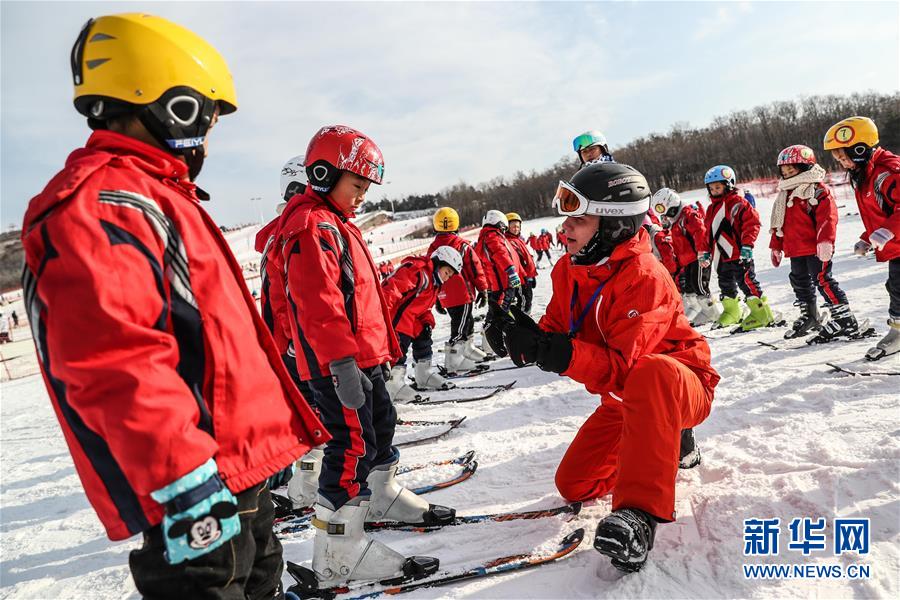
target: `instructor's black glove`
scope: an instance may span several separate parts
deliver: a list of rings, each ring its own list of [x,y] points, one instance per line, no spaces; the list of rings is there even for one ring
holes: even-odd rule
[[[477,294],[475,302],[477,308],[483,308],[487,303],[488,299],[488,295],[486,290],[479,290]]]
[[[442,306],[439,300],[435,302],[435,310],[440,314],[445,315],[447,314],[447,310]]]
[[[533,289],[536,288],[536,278],[531,277],[527,277],[529,278],[526,278],[526,282],[529,287]]]
[[[373,386],[371,381],[359,368],[353,356],[330,362],[329,366],[333,384],[337,395],[342,405],[352,410],[359,409],[366,402],[366,394],[372,392]]]
[[[524,366],[531,363],[536,363],[543,370],[552,372],[561,373],[568,369],[572,356],[572,342],[566,334],[548,332],[541,330],[537,323],[517,307],[512,307],[511,311],[514,316],[514,324],[505,328],[504,333],[504,342],[511,358],[517,366]]]

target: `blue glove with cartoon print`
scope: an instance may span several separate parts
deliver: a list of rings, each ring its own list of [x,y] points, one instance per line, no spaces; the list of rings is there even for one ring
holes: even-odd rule
[[[753,259],[753,248],[749,246],[742,246],[740,252],[740,262],[745,263],[750,263]]]
[[[240,532],[241,526],[237,511],[237,500],[221,480],[215,460],[211,458],[202,465],[168,485],[150,494],[153,499],[164,506],[166,511],[162,524],[163,537],[166,548],[165,556],[168,563],[176,564],[199,557],[215,550]]]

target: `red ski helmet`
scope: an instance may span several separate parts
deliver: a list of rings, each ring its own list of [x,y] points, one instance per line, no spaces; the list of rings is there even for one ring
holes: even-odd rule
[[[382,153],[373,140],[358,130],[342,125],[333,125],[321,128],[312,138],[306,152],[306,170],[310,185],[314,190],[325,193],[331,190],[339,178],[342,171],[348,171],[367,179],[377,184],[382,184],[384,168]]]
[[[806,145],[793,145],[784,149],[779,153],[777,161],[777,166],[786,165],[806,165],[811,166],[816,164],[816,159],[814,151]]]

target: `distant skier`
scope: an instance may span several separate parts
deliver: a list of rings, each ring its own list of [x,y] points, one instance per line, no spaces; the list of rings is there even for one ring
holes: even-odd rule
[[[514,309],[514,318],[494,304],[494,326],[502,331],[504,349],[518,366],[534,362],[543,370],[561,374],[583,383],[588,391],[602,396],[602,404],[581,427],[557,469],[556,482],[561,494],[569,500],[586,500],[612,493],[612,513],[599,522],[593,545],[619,569],[633,572],[642,568],[653,545],[656,524],[675,520],[675,484],[681,447],[681,432],[702,423],[709,414],[718,375],[710,365],[710,351],[705,339],[691,327],[683,313],[680,297],[673,280],[651,252],[647,232],[640,226],[649,207],[650,191],[644,176],[631,167],[613,163],[594,163],[579,170],[569,182],[561,182],[552,205],[566,219],[563,224],[569,239],[569,256],[558,260],[552,273],[553,295],[539,324]]]
[[[758,212],[737,192],[735,171],[726,165],[718,165],[708,170],[704,178],[711,202],[704,217],[709,249],[715,249],[720,255],[717,272],[723,310],[717,322],[720,327],[739,325],[745,331],[774,324],[775,318],[756,276],[753,255],[753,248],[759,232],[760,224]],[[700,266],[704,268],[711,266],[712,259],[709,251],[701,251],[699,259]],[[749,314],[743,317],[738,294],[738,287],[744,292]]]
[[[602,132],[595,130],[591,130],[577,136],[573,140],[573,148],[577,155],[582,165],[588,164],[594,162],[616,162],[609,151],[609,147],[605,136]]]
[[[364,201],[369,185],[382,183],[384,165],[380,149],[368,136],[350,127],[337,125],[322,127],[311,139],[304,157],[308,182],[305,192],[290,199],[282,217],[275,247],[280,248],[279,267],[286,275],[286,285],[298,371],[311,390],[317,409],[332,439],[325,446],[315,510],[315,534],[312,565],[320,587],[329,588],[356,580],[381,580],[414,573],[420,575],[437,569],[438,560],[425,557],[406,557],[368,536],[363,527],[366,520],[391,520],[412,523],[444,524],[454,518],[454,510],[430,504],[401,485],[395,478],[399,454],[393,443],[397,414],[386,388],[389,364],[400,358],[400,349],[380,283],[378,272],[361,234],[350,218]]]
[[[560,228],[557,232],[556,239],[556,245],[565,252],[567,247],[568,240],[566,234],[563,229]]]
[[[824,149],[830,151],[835,160],[848,170],[865,230],[853,250],[862,257],[874,248],[876,260],[880,262],[888,262],[888,280],[886,285],[890,298],[888,319],[889,333],[865,354],[868,359],[877,360],[885,356],[900,352],[900,157],[880,147],[877,126],[870,118],[857,116],[841,120],[830,128],[824,137]]]
[[[654,211],[659,214],[664,226],[670,231],[678,269],[676,276],[682,294],[686,316],[691,323],[696,326],[716,321],[720,313],[719,306],[710,295],[709,284],[711,273],[711,266],[701,267],[699,263],[700,254],[709,251],[709,242],[702,214],[694,205],[685,204],[677,193],[669,188],[663,188],[655,192],[651,200]]]
[[[536,286],[537,268],[528,246],[521,235],[522,220],[518,213],[511,212],[506,214],[508,225],[505,235],[511,247],[515,252],[518,259],[518,273],[522,286],[522,310],[526,313],[531,313],[533,291]]]
[[[535,251],[537,257],[535,260],[536,266],[540,267],[542,258],[546,257],[548,265],[552,266],[552,260],[550,254],[550,249],[551,243],[545,234],[547,230],[542,230],[540,235],[530,234],[528,241],[529,246]]]
[[[784,337],[789,339],[820,332],[808,339],[808,343],[826,342],[841,336],[856,336],[860,334],[858,323],[850,309],[847,297],[832,274],[832,261],[838,221],[838,212],[831,190],[824,182],[826,171],[817,163],[813,149],[803,145],[794,145],[784,149],[778,154],[777,165],[781,179],[778,183],[779,192],[772,209],[770,232],[771,263],[777,268],[785,255],[790,259],[790,282],[796,296],[800,314]],[[832,318],[822,326],[823,317],[818,314],[815,294],[816,288],[825,300]]]
[[[436,234],[426,254],[430,255],[440,247],[446,245],[454,248],[460,253],[463,263],[463,269],[459,275],[453,277],[442,286],[438,292],[437,310],[448,312],[451,322],[450,336],[444,348],[445,356],[445,367],[448,372],[465,372],[474,369],[477,363],[482,362],[487,358],[487,354],[475,345],[474,334],[474,309],[486,306],[487,302],[488,284],[480,257],[475,250],[473,244],[459,235],[460,221],[457,211],[450,207],[440,207],[433,216],[433,226]]]
[[[323,427],[293,384],[223,235],[199,200],[206,195],[193,183],[205,161],[210,131],[220,117],[238,109],[233,81],[223,57],[202,38],[170,21],[147,14],[119,14],[88,20],[71,53],[76,108],[94,130],[85,147],[70,154],[65,166],[29,204],[23,227],[25,299],[44,380],[89,500],[113,541],[143,534],[143,545],[129,552],[129,565],[138,593],[147,598],[279,598],[283,565],[281,544],[272,531],[274,511],[267,480],[278,486],[291,476],[294,459],[328,439]]]
[[[2,313],[0,313],[0,343],[6,343],[12,341],[10,333],[9,319]]]
[[[652,210],[644,217],[643,226],[649,234],[652,254],[659,260],[674,279],[678,269],[673,243],[669,231],[663,227],[659,219]]]
[[[427,256],[412,256],[404,259],[394,273],[383,282],[382,289],[390,314],[393,326],[399,338],[401,356],[397,363],[392,367],[387,389],[393,401],[403,403],[412,401],[417,396],[406,380],[408,350],[412,346],[414,363],[414,376],[417,390],[444,390],[456,387],[453,383],[432,369],[432,332],[435,322],[432,311],[437,300],[438,291],[444,283],[462,271],[462,258],[459,252],[451,246],[440,246]]]

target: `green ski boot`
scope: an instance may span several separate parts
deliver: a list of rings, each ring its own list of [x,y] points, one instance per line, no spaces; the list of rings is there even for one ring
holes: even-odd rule
[[[732,326],[741,323],[742,313],[739,298],[722,297],[722,303],[723,311],[719,317],[717,323],[717,328]]]
[[[766,297],[750,297],[745,300],[750,309],[750,313],[741,323],[741,328],[744,332],[771,325],[775,323],[775,318],[770,307],[768,306]]]

